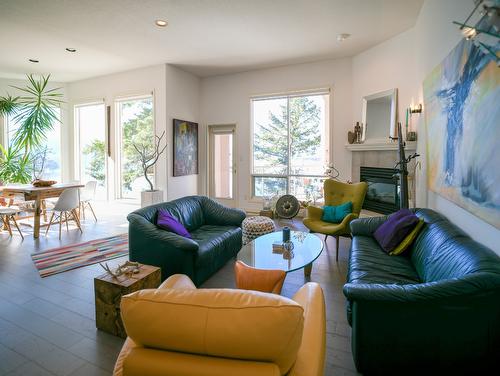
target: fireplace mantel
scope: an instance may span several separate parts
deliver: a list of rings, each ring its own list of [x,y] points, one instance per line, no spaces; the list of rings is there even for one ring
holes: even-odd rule
[[[379,143],[369,142],[357,144],[345,144],[346,149],[353,152],[362,151],[370,151],[385,150],[389,151],[391,150],[398,151],[398,145],[396,142],[392,143],[384,142]],[[416,150],[417,142],[406,142],[405,150]]]

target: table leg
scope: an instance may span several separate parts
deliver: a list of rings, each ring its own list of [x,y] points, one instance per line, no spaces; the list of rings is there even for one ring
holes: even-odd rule
[[[39,238],[40,230],[40,226],[41,206],[41,200],[38,196],[35,202],[35,206],[34,225],[34,231],[33,235],[35,239]]]
[[[310,277],[311,275],[312,270],[312,266],[313,264],[311,263],[307,265],[304,268],[304,276],[306,277]]]

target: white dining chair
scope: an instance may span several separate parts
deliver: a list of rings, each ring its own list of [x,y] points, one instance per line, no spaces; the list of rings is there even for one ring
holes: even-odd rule
[[[80,202],[79,197],[79,192],[78,188],[68,188],[63,191],[59,197],[53,208],[51,209],[52,213],[49,223],[46,230],[46,236],[52,224],[59,222],[59,239],[61,239],[61,234],[62,222],[65,221],[66,225],[67,231],[69,231],[69,226],[68,221],[73,220],[78,228],[83,233],[77,211]]]
[[[19,209],[15,207],[1,207],[0,210],[0,216],[2,220],[3,224],[8,231],[11,237],[13,235],[12,232],[11,224],[10,222],[12,221],[17,229],[23,240],[24,240],[24,237],[20,229],[16,220],[16,215],[20,213]]]
[[[95,195],[97,186],[97,181],[90,181],[85,184],[85,187],[80,189],[80,200],[79,211],[84,220],[85,218],[85,209],[88,208],[90,209],[96,222],[97,222],[97,218],[90,202],[95,199]]]

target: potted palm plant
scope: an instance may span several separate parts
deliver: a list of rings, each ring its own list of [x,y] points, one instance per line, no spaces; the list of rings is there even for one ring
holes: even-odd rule
[[[29,183],[32,179],[33,165],[47,137],[47,133],[53,128],[53,124],[59,120],[55,109],[62,103],[60,88],[49,88],[48,83],[51,75],[43,76],[37,79],[32,75],[27,75],[28,85],[24,87],[11,86],[21,92],[20,96],[14,97],[8,94],[0,97],[0,115],[13,115],[13,121],[20,125],[9,144],[0,148],[0,180],[4,183]]]
[[[166,150],[167,144],[162,147],[163,139],[165,132],[164,132],[159,136],[155,135],[155,142],[152,144],[141,144],[131,143],[140,157],[140,161],[144,177],[148,184],[150,189],[141,192],[141,207],[143,207],[162,202],[163,200],[163,191],[154,188],[154,186],[150,178],[150,175],[154,166],[157,162],[162,153]]]

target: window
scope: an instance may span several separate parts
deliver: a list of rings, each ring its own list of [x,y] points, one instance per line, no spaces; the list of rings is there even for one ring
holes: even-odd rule
[[[120,198],[139,198],[142,190],[151,189],[143,174],[142,167],[139,155],[134,146],[150,148],[154,145],[154,123],[153,100],[152,96],[130,98],[120,100],[116,102],[119,124],[120,140],[119,138],[120,161],[121,166],[120,171]],[[154,171],[152,168],[148,173],[148,178],[154,185]]]
[[[303,95],[292,95],[268,98],[252,99],[253,143],[252,189],[254,197],[262,197],[286,194],[292,194],[302,200],[314,200],[321,196],[325,168],[328,163],[328,147],[329,143],[328,120],[328,108],[329,96],[326,92]]]
[[[60,108],[53,108],[59,120],[54,122],[52,129],[46,133],[46,140],[44,145],[40,146],[34,151],[36,156],[35,161],[36,170],[41,169],[42,165],[43,154],[45,154],[45,159],[42,172],[39,178],[49,180],[54,180],[61,182],[62,178],[61,159],[61,125],[60,121],[61,113]],[[6,136],[6,144],[11,146],[16,133],[20,126],[21,125],[14,120],[16,114],[12,114],[7,117]]]
[[[79,172],[79,180],[84,183],[91,181],[97,181],[96,198],[100,200],[106,200],[107,196],[107,187],[108,181],[106,163],[107,162],[106,143],[105,103],[89,103],[75,106],[75,121],[77,136],[76,158],[79,163],[77,167]]]

